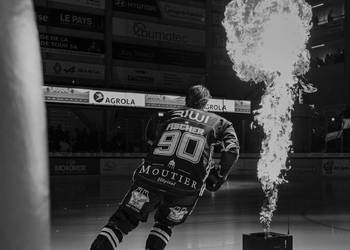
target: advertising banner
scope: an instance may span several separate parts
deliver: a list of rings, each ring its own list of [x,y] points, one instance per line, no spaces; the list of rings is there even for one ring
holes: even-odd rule
[[[235,102],[234,100],[230,100],[224,99],[223,101],[223,105],[226,109],[225,113],[226,112],[230,112],[231,113],[235,112]]]
[[[225,106],[224,108],[223,101],[222,99],[210,99],[207,104],[205,108],[205,110],[213,112],[218,111],[222,112],[227,109],[226,108]]]
[[[181,27],[166,25],[136,20],[125,19],[114,17],[113,20],[113,29],[112,31],[113,35],[132,38],[132,39],[136,39],[167,43],[183,45],[190,45],[199,47],[204,48],[205,44],[205,31],[197,29],[192,29]]]
[[[104,17],[100,15],[96,15],[84,13],[65,10],[57,9],[37,8],[36,11],[37,21],[39,25],[47,25],[57,27],[83,30],[95,32],[104,32]]]
[[[205,110],[213,112],[234,112],[235,108],[235,104],[233,100],[215,99],[210,99],[207,104],[205,108]]]
[[[39,35],[40,41],[40,45],[43,52],[65,54],[75,55],[104,57],[104,42],[101,40],[88,39],[69,36],[45,33],[40,33]]]
[[[101,105],[115,106],[136,107],[145,107],[145,94],[132,93],[122,92],[102,91],[96,90],[98,91],[90,91],[90,104]]]
[[[323,159],[322,162],[322,172],[323,176],[343,177],[349,177],[350,175],[350,159]]]
[[[143,62],[151,63],[156,64],[162,64],[182,66],[196,68],[205,68],[205,56],[204,52],[189,51],[156,47],[150,46],[145,46],[133,44],[117,43],[113,43],[113,57],[114,59],[130,61]]]
[[[44,94],[44,98],[46,102],[68,103],[75,104],[89,104],[89,90],[85,89],[71,88],[58,87],[54,87],[44,86],[43,89]]]
[[[159,18],[166,20],[170,20],[183,22],[187,23],[200,24],[205,25],[205,9],[199,7],[173,3],[163,1],[151,0],[113,0],[113,10],[122,12],[126,12],[139,15],[144,15]]]
[[[185,97],[181,96],[165,95],[160,95],[146,94],[146,102],[145,100],[146,107],[153,108],[167,109],[171,109],[182,108],[185,104]],[[233,100],[215,99],[210,99],[207,104],[205,108],[206,111],[215,112],[224,112],[235,113],[235,101]]]
[[[99,163],[99,158],[87,158],[83,157],[81,158],[73,157],[75,158],[65,157],[50,157],[49,163],[50,169],[50,175],[98,175],[100,174]]]
[[[105,0],[48,0],[51,2],[56,2],[79,6],[88,7],[100,9],[104,9],[105,7]]]
[[[75,104],[81,104],[100,105],[113,106],[136,107],[146,108],[171,109],[182,108],[185,104],[185,97],[182,96],[151,94],[144,93],[146,94],[127,92],[105,91],[100,90],[57,87],[43,86],[44,97],[46,102],[70,103]],[[236,102],[238,102],[234,100],[218,99],[210,99],[206,107],[206,110],[214,112],[220,112],[237,113]],[[250,101],[242,101],[246,103]]]
[[[164,71],[158,70],[154,70],[142,68],[136,68],[122,67],[118,66],[113,68],[113,78],[119,82],[124,84],[140,86],[154,86],[165,87],[173,89],[183,89],[188,87],[194,83],[203,83],[205,79],[204,74],[197,74],[181,72]]]
[[[251,112],[251,102],[249,101],[239,100],[235,100],[234,103],[235,103],[234,106],[235,107],[234,112],[237,113],[250,114]]]
[[[141,15],[143,15],[155,17],[160,17],[160,11],[158,7],[157,2],[156,0],[113,0],[113,10],[118,11],[131,13]]]
[[[159,6],[161,10],[162,17],[166,20],[170,20],[197,24],[205,25],[205,9],[203,8],[195,7],[193,6],[183,5],[167,2],[159,1]]]
[[[49,76],[62,77],[82,78],[89,79],[104,80],[105,73],[105,69],[104,65],[94,64],[82,63],[66,61],[56,60],[43,60],[44,70],[44,74]]]
[[[180,96],[166,95],[146,94],[145,99],[145,106],[151,108],[167,109],[171,109],[182,108],[185,104],[185,97]]]

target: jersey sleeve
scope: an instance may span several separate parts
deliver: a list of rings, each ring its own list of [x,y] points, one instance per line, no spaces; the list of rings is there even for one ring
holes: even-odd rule
[[[217,143],[221,146],[221,152],[229,152],[237,154],[239,154],[239,141],[232,123],[223,118],[220,118],[215,127],[215,131]]]
[[[144,141],[151,146],[153,145],[159,136],[159,132],[160,132],[162,127],[164,124],[164,113],[156,113],[151,116],[146,125],[145,130],[144,137]]]
[[[158,122],[159,118],[157,114],[155,114],[151,116],[151,117],[148,121],[145,128],[144,139],[144,141],[148,144],[152,146],[153,145],[155,140],[157,136],[157,132]]]
[[[221,159],[220,164],[221,166],[220,175],[224,177],[225,178],[227,177],[231,169],[234,165],[238,159],[239,155],[239,142],[236,133],[232,124],[233,123],[231,123],[227,121],[223,121],[222,123],[219,140],[221,141],[221,147],[222,145],[221,154]]]

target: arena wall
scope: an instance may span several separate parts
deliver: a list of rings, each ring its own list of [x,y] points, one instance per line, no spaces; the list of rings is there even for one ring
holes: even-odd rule
[[[142,161],[146,155],[140,154],[50,154],[50,176],[75,175],[90,175],[113,176],[131,176],[133,172]],[[350,177],[350,154],[323,154],[319,153],[311,154],[292,154],[289,160],[292,167],[288,174],[288,178],[301,178],[320,177],[324,176],[331,177]],[[257,154],[242,154],[236,166],[231,173],[232,176],[248,176],[252,177],[256,176],[256,168],[259,157]]]

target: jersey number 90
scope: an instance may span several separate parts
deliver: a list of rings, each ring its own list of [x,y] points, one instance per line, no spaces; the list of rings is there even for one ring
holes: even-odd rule
[[[175,153],[178,158],[186,160],[194,164],[199,163],[201,157],[205,146],[206,140],[203,136],[186,132],[182,133],[181,131],[176,130],[172,131],[165,131],[162,135],[156,147],[153,152],[154,155],[169,156],[173,156]]]

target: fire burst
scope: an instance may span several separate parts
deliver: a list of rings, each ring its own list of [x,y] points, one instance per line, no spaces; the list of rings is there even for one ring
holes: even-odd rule
[[[258,177],[261,183],[266,198],[260,213],[260,221],[266,230],[269,230],[273,213],[276,208],[278,193],[278,185],[285,182],[283,170],[287,170],[286,162],[288,154],[291,149],[291,135],[292,129],[291,114],[295,97],[294,90],[298,81],[296,76],[305,74],[309,69],[310,57],[306,45],[311,27],[312,9],[304,0],[233,0],[226,7],[223,23],[227,36],[226,48],[233,65],[233,69],[239,78],[245,81],[264,82],[267,88],[262,98],[260,108],[255,111],[255,121],[263,127],[265,135],[261,148],[261,156],[258,163]]]

